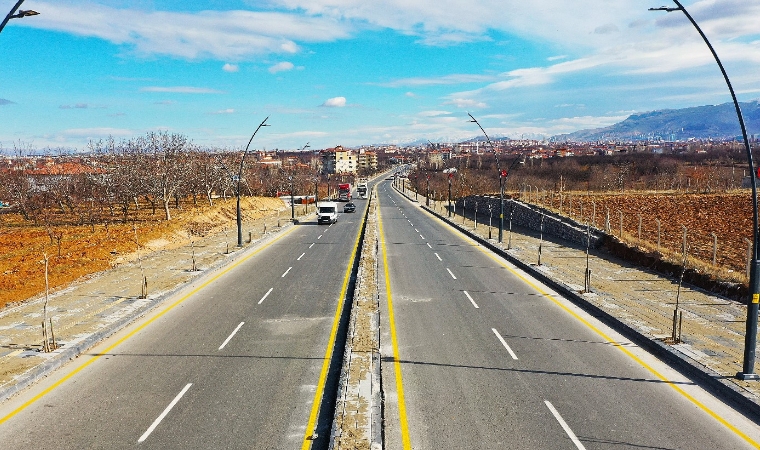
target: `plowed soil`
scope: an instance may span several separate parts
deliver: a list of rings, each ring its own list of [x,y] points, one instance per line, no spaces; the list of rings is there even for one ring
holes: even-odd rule
[[[611,235],[620,236],[620,213],[623,212],[623,240],[630,243],[637,244],[656,251],[658,238],[658,219],[660,222],[660,253],[670,253],[674,258],[680,257],[685,226],[688,255],[707,266],[712,266],[714,240],[717,236],[716,270],[735,274],[738,281],[745,274],[748,243],[745,239],[751,241],[753,224],[751,196],[749,192],[713,194],[653,193],[595,194],[571,193],[562,200],[563,213],[583,222],[589,221],[599,228],[604,229],[608,209]],[[641,220],[641,231],[639,243],[639,216]],[[559,207],[555,196],[554,208]],[[594,203],[596,213],[594,217]]]
[[[214,206],[184,206],[183,210],[172,210],[172,221],[164,220],[161,212],[154,216],[150,210],[141,211],[136,222],[76,226],[72,225],[34,225],[15,214],[0,214],[0,308],[37,296],[45,291],[44,259],[47,254],[49,270],[48,276],[50,289],[60,288],[81,277],[108,269],[116,264],[136,258],[138,246],[143,255],[148,252],[186,244],[192,235],[202,235],[226,228],[235,228],[235,199],[218,200]],[[273,214],[284,207],[283,201],[275,198],[243,198],[241,204],[244,217],[250,219]],[[67,217],[56,217],[50,223],[68,223]]]

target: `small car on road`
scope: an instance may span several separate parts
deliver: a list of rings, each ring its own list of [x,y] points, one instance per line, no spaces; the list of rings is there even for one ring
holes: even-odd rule
[[[355,212],[356,208],[356,206],[353,202],[349,202],[345,204],[343,210],[344,213],[351,213]]]

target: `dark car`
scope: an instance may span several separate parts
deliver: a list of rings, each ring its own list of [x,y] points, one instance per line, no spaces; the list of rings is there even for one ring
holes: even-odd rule
[[[344,206],[343,212],[346,213],[351,213],[355,212],[356,208],[356,206],[353,202],[348,202],[350,203],[346,203]]]

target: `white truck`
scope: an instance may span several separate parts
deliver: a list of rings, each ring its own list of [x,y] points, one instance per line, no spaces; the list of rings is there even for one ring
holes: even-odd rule
[[[320,202],[318,206],[317,218],[318,224],[331,224],[337,222],[338,214],[338,206],[336,202]]]
[[[359,178],[357,182],[357,193],[359,198],[366,199],[368,195],[368,186],[367,179],[365,178]]]

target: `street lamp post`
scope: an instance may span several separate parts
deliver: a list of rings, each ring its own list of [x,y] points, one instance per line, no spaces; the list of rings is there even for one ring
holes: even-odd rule
[[[649,8],[650,11],[681,11],[693,25],[708,47],[720,69],[731,95],[741,129],[750,172],[753,212],[753,241],[752,256],[750,264],[749,289],[749,298],[747,312],[744,358],[742,371],[737,373],[736,377],[742,380],[759,380],[760,376],[754,373],[758,326],[758,312],[760,304],[760,281],[759,277],[760,263],[758,256],[758,207],[756,177],[751,150],[744,121],[742,115],[740,107],[730,80],[716,52],[704,33],[682,4],[677,0],[673,0],[677,7],[667,7]]]
[[[32,10],[18,10],[24,0],[19,0],[16,4],[10,11],[6,16],[0,25],[0,33],[2,31],[10,19],[27,17],[36,15],[40,14],[36,11]]]
[[[268,115],[258,126],[251,137],[242,156],[237,177],[237,184],[236,195],[237,199],[236,208],[236,213],[237,235],[238,238],[237,247],[243,247],[242,228],[242,220],[240,198],[242,174],[245,159],[250,145],[252,141],[259,129],[265,126],[269,126],[266,122],[268,119]]]
[[[452,213],[451,210],[452,210],[451,197],[452,183],[453,173],[450,172],[448,175],[448,217],[450,218]]]
[[[426,206],[429,206],[430,204],[430,198],[429,200],[430,194],[429,183],[430,179],[430,175],[428,174],[426,178],[426,184],[427,182],[426,189]]]
[[[294,213],[294,203],[293,184],[293,175],[289,176],[290,188],[291,217],[291,221],[295,220]]]
[[[485,131],[478,121],[470,114],[468,113],[471,119],[470,122],[477,124],[486,138],[487,142],[494,153],[496,160],[499,177],[500,191],[500,208],[499,223],[498,242],[502,243],[504,223],[504,190],[507,177],[514,166],[522,159],[522,155],[520,155],[512,162],[507,170],[501,170],[498,155],[490,139]]]
[[[291,174],[288,178],[290,183],[290,192],[291,214],[291,222],[295,222],[294,203],[294,178],[291,164]],[[310,147],[308,141],[303,148],[299,151],[301,152],[305,151],[306,148]],[[308,201],[306,204],[308,205]]]
[[[315,210],[318,206],[318,184],[319,178],[314,178],[315,188]]]

